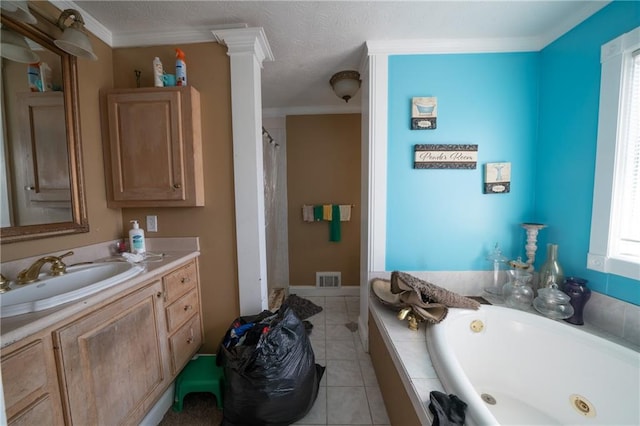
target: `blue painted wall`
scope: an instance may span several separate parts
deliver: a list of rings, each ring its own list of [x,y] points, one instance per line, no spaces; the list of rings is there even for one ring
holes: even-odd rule
[[[597,129],[601,72],[600,55],[600,46],[640,25],[640,2],[615,1],[545,48],[540,53],[540,80],[539,141],[536,153],[535,216],[539,221],[549,224],[549,228],[541,233],[540,243],[553,242],[559,244],[559,260],[566,273],[583,277],[589,280],[589,286],[599,292],[640,305],[640,282],[614,275],[601,273],[586,269],[586,260],[589,244],[597,138]]]
[[[386,265],[388,270],[471,270],[488,269],[491,265],[484,259],[495,242],[499,242],[505,254],[516,256],[525,231],[518,226],[522,221],[532,221],[534,209],[534,169],[532,161],[537,132],[538,53],[508,53],[502,54],[427,55],[394,56],[389,58],[389,96],[388,193]],[[423,143],[478,144],[478,167],[474,170],[434,170],[413,168],[414,145]],[[510,161],[512,168],[511,192],[507,194],[483,195],[483,165],[488,162]],[[411,101],[414,96],[438,96],[437,130],[410,130]]]
[[[389,64],[388,165],[386,270],[488,270],[492,266],[484,259],[495,242],[499,242],[508,257],[524,256],[525,232],[519,224],[530,221],[547,223],[550,227],[540,232],[537,266],[544,262],[546,242],[559,243],[560,260],[566,273],[586,277],[594,290],[640,305],[640,282],[586,270],[586,254],[588,250],[596,144],[600,70],[599,51],[603,43],[640,25],[640,2],[613,2],[540,52],[521,53],[390,56]],[[478,143],[478,168],[474,170],[419,170],[413,168],[413,145],[425,143]],[[410,131],[411,98],[415,96],[438,96],[438,118],[437,130]],[[512,166],[511,190],[509,194],[486,195],[482,193],[483,167],[486,162],[510,161]]]

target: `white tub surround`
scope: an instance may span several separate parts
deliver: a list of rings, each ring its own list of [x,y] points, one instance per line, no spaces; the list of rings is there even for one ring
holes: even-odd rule
[[[628,347],[640,347],[640,306],[635,305],[592,291],[592,296],[584,309],[585,326],[573,326],[588,332]],[[493,286],[493,271],[405,271],[416,277],[462,295],[469,296],[485,296],[483,288]],[[369,282],[375,278],[390,279],[391,272],[369,272]],[[507,283],[507,277],[503,270],[500,283]],[[528,312],[538,314],[532,306]],[[494,299],[489,301],[494,304]]]
[[[373,296],[369,300],[369,307],[371,316],[375,322],[390,357],[393,362],[393,367],[397,372],[419,420],[421,425],[431,425],[433,417],[428,409],[430,392],[435,390],[445,392],[431,363],[426,347],[426,328],[425,323],[421,323],[417,331],[412,331],[407,327],[408,323],[397,319],[395,312],[380,304]],[[387,410],[391,415],[391,411],[388,406]]]

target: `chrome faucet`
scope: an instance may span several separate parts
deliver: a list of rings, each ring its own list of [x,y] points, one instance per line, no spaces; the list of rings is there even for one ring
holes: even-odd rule
[[[74,254],[73,250],[68,252],[59,256],[48,256],[41,258],[36,261],[28,268],[21,271],[17,277],[17,284],[27,284],[38,280],[41,269],[45,264],[49,263],[51,264],[50,271],[50,275],[56,276],[65,275],[67,266],[61,259]]]

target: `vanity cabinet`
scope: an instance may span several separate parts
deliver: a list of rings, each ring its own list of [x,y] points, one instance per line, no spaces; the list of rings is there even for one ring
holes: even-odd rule
[[[10,425],[138,425],[186,364],[196,353],[203,342],[200,295],[197,258],[176,265],[165,273],[152,275],[135,286],[94,304],[32,336],[2,349],[2,376],[7,416]]]
[[[107,187],[107,203],[110,208],[135,207],[184,207],[204,205],[204,186],[201,141],[200,95],[192,86],[180,87],[125,89],[114,89],[101,92],[103,141]]]
[[[162,326],[163,316],[160,302],[162,291],[160,281],[156,282],[126,296],[55,331],[54,336],[60,354],[61,380],[63,385],[70,423],[78,425],[122,424],[135,419],[141,419],[165,388],[164,384],[170,379],[163,356],[165,335]]]
[[[197,265],[196,263],[191,263],[163,277],[163,284],[165,299],[165,314],[168,333],[169,337],[170,367],[171,374],[178,374],[193,355],[194,349],[202,346],[202,327]]]
[[[18,342],[4,349],[2,355],[1,364],[4,399],[8,424],[13,426],[22,425],[26,426],[31,425],[63,425],[64,421],[53,350],[52,340],[50,335],[43,336]]]

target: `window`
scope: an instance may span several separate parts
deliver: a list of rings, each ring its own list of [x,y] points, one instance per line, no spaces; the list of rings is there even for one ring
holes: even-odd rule
[[[640,280],[640,27],[617,38],[602,46],[601,54],[602,70],[600,96],[596,166],[588,268]]]

